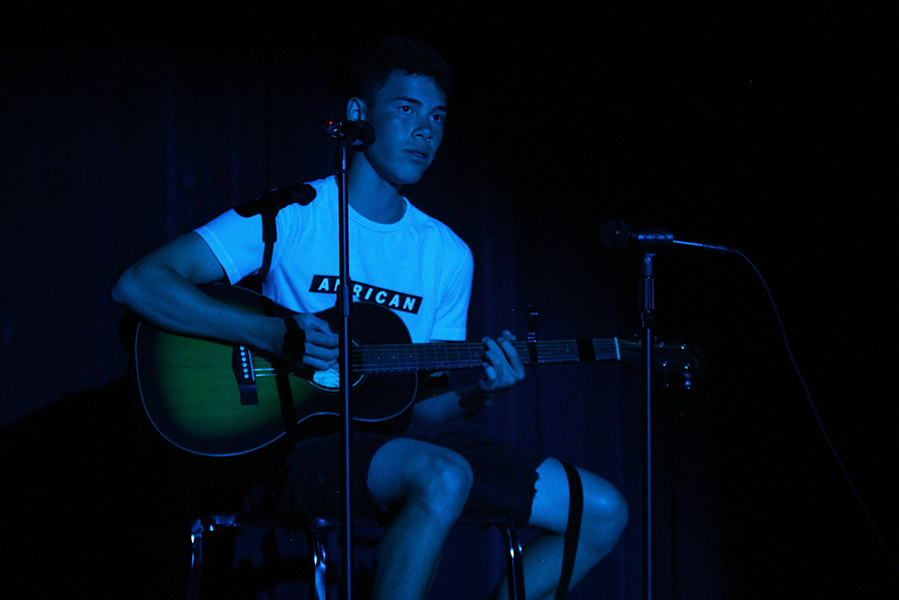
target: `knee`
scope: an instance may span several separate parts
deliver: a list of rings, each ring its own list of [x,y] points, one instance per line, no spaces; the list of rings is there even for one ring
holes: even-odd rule
[[[623,531],[629,519],[629,510],[627,502],[614,486],[609,485],[599,490],[594,490],[588,495],[586,489],[585,491],[582,533],[586,533],[588,538],[594,541],[597,545],[606,546],[615,544]]]
[[[441,448],[417,457],[412,466],[415,474],[412,492],[413,499],[421,503],[424,508],[435,517],[455,521],[461,512],[467,500],[473,481],[473,475],[469,463],[461,456],[454,452]]]

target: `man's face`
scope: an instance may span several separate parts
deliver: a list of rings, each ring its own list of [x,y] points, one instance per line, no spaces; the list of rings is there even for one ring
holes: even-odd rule
[[[377,93],[372,103],[365,106],[360,116],[374,127],[376,135],[374,144],[364,152],[366,159],[383,179],[398,188],[403,185],[417,183],[431,163],[442,141],[446,112],[444,95],[429,77],[395,72]]]

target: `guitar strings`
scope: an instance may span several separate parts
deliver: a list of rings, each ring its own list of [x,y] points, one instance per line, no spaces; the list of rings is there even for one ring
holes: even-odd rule
[[[483,344],[466,342],[442,342],[425,344],[379,344],[363,346],[354,346],[351,350],[351,361],[353,365],[353,371],[360,373],[380,373],[475,368],[484,363],[485,351]],[[539,363],[577,362],[581,360],[576,340],[537,341],[538,349]],[[614,353],[615,340],[592,340],[593,348],[596,358]],[[527,363],[528,342],[517,341],[511,344]],[[255,367],[254,372],[260,376],[273,376],[277,370],[273,367]]]

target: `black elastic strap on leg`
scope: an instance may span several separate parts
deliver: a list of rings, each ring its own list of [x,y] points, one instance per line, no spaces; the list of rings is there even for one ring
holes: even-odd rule
[[[555,598],[560,600],[566,597],[568,593],[574,568],[583,512],[583,489],[581,479],[575,467],[566,462],[561,463],[565,469],[569,486],[569,510],[567,527],[565,536],[561,576]]]

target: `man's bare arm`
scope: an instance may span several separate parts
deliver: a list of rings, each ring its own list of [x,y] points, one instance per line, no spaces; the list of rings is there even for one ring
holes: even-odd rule
[[[198,234],[191,232],[176,239],[137,262],[123,273],[112,290],[112,296],[115,301],[130,308],[153,325],[175,333],[203,336],[243,345],[276,355],[281,355],[284,349],[284,336],[287,329],[282,319],[251,313],[213,299],[195,286],[223,280],[225,273],[212,251]],[[337,336],[332,333],[325,322],[311,314],[299,314],[294,318],[306,335],[303,364],[316,369],[327,369],[337,361]]]

